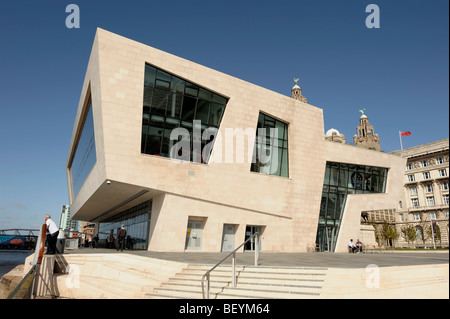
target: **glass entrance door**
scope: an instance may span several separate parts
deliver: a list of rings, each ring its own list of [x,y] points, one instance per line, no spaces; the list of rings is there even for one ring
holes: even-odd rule
[[[246,242],[250,237],[250,236],[257,232],[260,234],[261,234],[261,226],[246,226],[245,239]],[[244,245],[244,251],[255,251],[255,241],[254,236],[251,240]],[[259,242],[259,251],[261,251],[261,236],[258,236]]]
[[[334,252],[337,237],[338,227],[334,226],[323,226],[319,225],[317,235],[317,242],[319,246],[319,251],[324,252]]]

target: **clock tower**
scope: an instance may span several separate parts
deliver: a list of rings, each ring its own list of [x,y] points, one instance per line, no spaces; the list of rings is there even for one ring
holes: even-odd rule
[[[356,129],[357,134],[353,136],[354,145],[356,146],[368,148],[374,150],[381,150],[379,137],[377,133],[375,135],[373,125],[370,124],[368,118],[365,114],[365,109],[359,111],[362,113],[360,119],[360,123]]]

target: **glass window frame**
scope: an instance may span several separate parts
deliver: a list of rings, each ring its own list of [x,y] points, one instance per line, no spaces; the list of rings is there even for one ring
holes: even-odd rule
[[[289,143],[288,139],[289,131],[289,123],[278,119],[262,112],[260,112],[258,118],[256,130],[256,136],[254,145],[253,158],[249,171],[279,177],[289,178]],[[263,153],[262,147],[270,152],[270,159],[268,163],[263,163],[259,161],[259,154]],[[276,168],[272,167],[275,150],[278,156],[276,162],[278,166]],[[265,136],[260,136],[261,129],[265,129]],[[276,132],[276,135],[270,135]]]
[[[82,122],[78,139],[76,143],[74,154],[69,169],[71,176],[72,190],[72,194],[74,198],[76,197],[83,186],[90,173],[95,166],[97,162],[95,131],[95,126],[93,112],[93,105],[91,96],[89,95],[86,105],[86,109],[82,119],[81,120]]]
[[[322,251],[335,248],[334,244],[329,245],[323,237],[327,232],[335,241],[339,232],[345,206],[347,195],[356,194],[374,194],[386,192],[386,185],[389,169],[381,167],[367,166],[335,162],[326,162],[321,203],[318,223],[316,235],[316,241],[319,245],[319,249]],[[327,227],[332,230],[330,234],[330,230],[324,231]]]
[[[210,156],[194,160],[192,137],[194,133],[193,122],[196,118],[199,105],[199,101],[206,101],[208,114],[203,110],[201,130],[202,136],[205,129],[210,128],[218,129],[220,125],[228,102],[228,98],[216,93],[148,63],[145,63],[144,93],[143,114],[141,137],[141,154],[151,155],[171,158],[171,152],[166,150],[171,143],[167,141],[169,135],[168,130],[171,131],[176,128],[186,128],[190,134],[190,156],[189,161],[205,164],[208,164]],[[161,139],[155,138],[152,129],[161,130]],[[210,139],[205,143],[201,143],[203,148],[207,143],[214,143],[214,138]],[[157,118],[161,118],[161,120],[156,121]],[[152,141],[148,137],[155,139]]]

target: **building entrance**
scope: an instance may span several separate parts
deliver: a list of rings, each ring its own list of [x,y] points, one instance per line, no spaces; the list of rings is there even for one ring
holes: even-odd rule
[[[327,226],[327,227],[319,225],[318,229],[317,238],[317,243],[319,246],[319,250],[322,252],[334,252],[337,237],[338,227],[332,226]]]
[[[250,238],[250,236],[257,232],[261,235],[261,231],[262,227],[260,226],[254,226],[248,225],[250,226],[246,226],[245,239],[245,241]],[[244,245],[244,251],[255,251],[255,240],[253,237],[251,240]],[[259,242],[259,251],[261,251],[261,246],[262,248],[261,241],[261,236],[258,236]]]
[[[235,237],[236,225],[230,224],[224,224],[223,229],[222,250],[222,252],[233,251],[235,247]]]
[[[203,230],[204,222],[200,220],[189,220],[188,223],[186,235],[186,240],[185,249],[188,250],[198,250],[202,248],[203,234]]]

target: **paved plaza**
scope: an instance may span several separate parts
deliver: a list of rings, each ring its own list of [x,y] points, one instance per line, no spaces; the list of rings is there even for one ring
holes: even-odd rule
[[[448,251],[440,251],[418,252],[412,251],[410,252],[388,252],[366,253],[353,254],[343,253],[260,253],[259,264],[263,266],[290,267],[313,267],[336,268],[365,268],[367,265],[374,264],[380,267],[406,266],[440,264],[449,264],[449,255]],[[127,250],[119,252],[114,249],[102,249],[82,248],[74,250],[67,250],[64,252],[69,254],[88,253],[102,253],[132,254],[140,256],[196,264],[208,264],[215,265],[229,254],[224,252],[216,253],[194,252],[186,252],[182,253],[174,252],[165,252],[137,251]],[[236,253],[236,261],[238,265],[254,265],[254,253],[248,252],[243,253]],[[223,263],[226,264],[231,264],[231,258]]]

